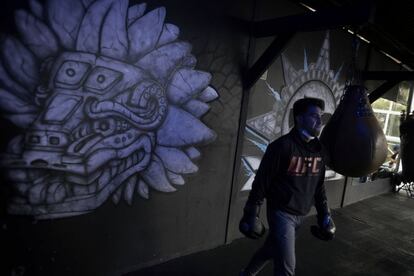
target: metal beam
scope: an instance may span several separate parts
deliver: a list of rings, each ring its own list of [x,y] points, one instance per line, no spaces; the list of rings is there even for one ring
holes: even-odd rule
[[[368,2],[363,1],[361,5],[321,10],[316,12],[290,16],[255,22],[248,22],[244,21],[250,32],[254,37],[264,37],[277,35],[277,37],[265,51],[252,67],[246,72],[243,83],[244,89],[250,89],[254,84],[276,59],[296,32],[323,30],[340,27],[346,25],[360,25],[369,21],[371,14],[371,7]]]
[[[372,103],[374,102],[397,84],[401,81],[397,80],[388,80],[382,84],[368,95],[368,96],[370,103]]]
[[[244,89],[250,89],[263,74],[277,58],[294,35],[294,33],[285,33],[280,35],[276,38],[273,41],[252,67],[248,69],[245,75],[243,85]]]
[[[285,33],[314,31],[330,29],[335,29],[343,26],[350,25],[356,26],[369,22],[371,16],[372,8],[368,1],[363,1],[357,6],[352,6],[337,8],[331,8],[318,11],[311,13],[311,12],[302,14],[276,18],[267,20],[252,22],[250,24],[250,33],[256,37],[263,37],[272,36]]]
[[[361,72],[361,78],[364,80],[392,80],[399,81],[410,80],[414,80],[414,72],[412,71],[365,71]]]
[[[405,81],[414,80],[414,72],[410,71],[364,71],[360,73],[360,75],[362,80],[387,80],[383,84],[370,93],[368,97],[371,103],[379,98],[401,81]]]
[[[410,84],[409,95],[409,96],[407,104],[406,119],[408,119],[408,117],[411,113],[412,109],[414,89],[414,82],[410,81],[409,86]]]

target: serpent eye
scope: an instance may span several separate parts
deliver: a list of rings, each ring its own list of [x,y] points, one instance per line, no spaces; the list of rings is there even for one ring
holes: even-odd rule
[[[120,80],[122,76],[122,73],[108,68],[100,67],[96,67],[91,73],[88,77],[85,83],[85,88],[93,92],[97,93],[102,94]]]
[[[76,89],[80,86],[82,81],[92,65],[83,62],[67,60],[61,65],[55,78],[55,83],[57,87]]]
[[[81,97],[74,95],[62,94],[56,94],[48,104],[47,108],[43,115],[43,120],[48,123],[55,124],[59,124],[65,122],[76,110],[81,102]]]

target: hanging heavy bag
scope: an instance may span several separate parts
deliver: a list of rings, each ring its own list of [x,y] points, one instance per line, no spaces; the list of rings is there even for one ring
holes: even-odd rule
[[[322,132],[320,140],[328,152],[328,157],[327,164],[330,168],[343,175],[354,177],[360,177],[376,171],[385,160],[387,155],[387,143],[386,138],[374,114],[370,104],[364,87],[359,85],[352,85],[345,88],[345,92],[336,110]]]
[[[400,132],[401,146],[400,150],[402,167],[402,181],[407,182],[414,182],[414,116],[410,115],[407,119],[402,122],[400,126]]]

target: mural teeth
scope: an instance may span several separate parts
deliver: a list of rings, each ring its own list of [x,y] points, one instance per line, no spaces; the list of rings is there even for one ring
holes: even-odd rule
[[[89,187],[84,185],[72,185],[72,188],[74,195],[78,196],[82,195],[86,195],[89,194]]]
[[[132,154],[126,158],[126,168],[128,168],[132,167],[133,163],[134,165],[133,158],[134,153]]]
[[[132,166],[136,165],[138,162],[138,157],[136,153],[134,152],[135,153],[131,154],[130,159],[131,157]]]
[[[133,164],[137,164],[139,159],[138,156],[138,152],[136,152],[132,154],[132,160]]]
[[[121,198],[123,186],[121,185],[117,190],[112,196],[112,200],[115,205],[117,205],[119,202]]]
[[[137,163],[139,163],[145,156],[145,152],[143,150],[139,150],[137,153],[137,160],[138,158]]]
[[[135,188],[135,186],[137,182],[137,177],[136,175],[132,175],[126,182],[125,180],[124,198],[128,205],[132,205],[133,196]]]
[[[29,189],[28,194],[28,198],[30,203],[33,204],[38,204],[43,203],[46,197],[46,187],[45,183],[40,183],[33,186],[33,187]]]
[[[66,196],[66,190],[64,186],[60,183],[52,183],[47,189],[46,198],[46,202],[48,203],[52,203],[61,202]]]
[[[121,164],[122,166],[122,172],[126,170],[129,166],[127,165],[128,161],[128,159],[129,157],[125,158],[124,158]]]
[[[118,173],[123,172],[125,170],[126,166],[126,158],[122,160],[121,159],[117,167]]]
[[[89,185],[88,186],[88,193],[91,194],[95,194],[97,191],[98,185],[99,184],[95,182]]]
[[[54,196],[57,202],[60,202],[64,200],[66,196],[67,195],[65,186],[61,184],[62,185],[59,185],[55,191],[55,195]]]
[[[113,165],[112,167],[111,165],[111,177],[113,177],[117,175],[118,171],[118,166],[117,165]]]
[[[106,184],[107,186],[111,179],[111,170],[110,168],[106,168],[100,177],[99,177],[97,185],[98,185],[98,191],[99,191],[105,188]]]
[[[137,191],[141,197],[146,198],[144,199],[149,199],[149,189],[147,184],[141,179],[140,179],[138,183],[138,187]]]

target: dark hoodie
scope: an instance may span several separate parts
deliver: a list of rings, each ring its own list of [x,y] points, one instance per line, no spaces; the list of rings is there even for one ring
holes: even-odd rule
[[[250,194],[249,193],[248,203],[255,204],[261,204],[264,198],[267,198],[268,208],[281,210],[294,215],[306,215],[314,203],[319,215],[329,212],[326,198],[324,182],[325,168],[324,156],[321,144],[317,138],[307,142],[302,139],[297,129],[293,128],[289,133],[277,139],[268,146],[255,177]]]

